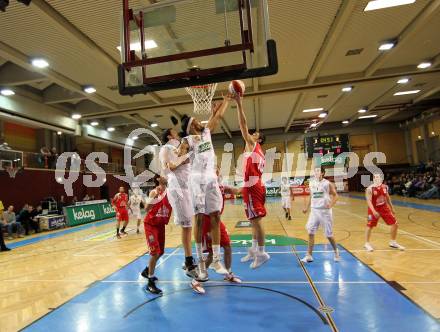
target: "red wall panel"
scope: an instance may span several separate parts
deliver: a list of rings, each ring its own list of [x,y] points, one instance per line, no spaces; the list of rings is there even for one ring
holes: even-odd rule
[[[3,203],[5,207],[10,205],[14,205],[16,211],[22,207],[26,203],[34,205],[38,204],[43,198],[51,196],[58,200],[62,194],[66,196],[63,185],[56,182],[54,171],[38,170],[32,170],[26,169],[19,172],[15,178],[10,178],[6,172],[0,172],[0,199]],[[87,194],[94,195],[95,199],[101,199],[100,188],[88,188],[83,185],[83,174],[81,173],[78,179],[73,185],[73,191],[75,196],[80,200]],[[120,186],[124,186],[128,192],[128,185],[124,182],[116,178],[112,175],[107,175],[107,179],[106,183],[110,197],[116,194]],[[72,197],[67,197],[67,203],[70,203]]]

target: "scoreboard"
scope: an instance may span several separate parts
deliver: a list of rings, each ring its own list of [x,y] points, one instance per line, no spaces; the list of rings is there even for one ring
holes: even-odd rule
[[[333,153],[334,158],[335,157],[344,152],[349,152],[349,139],[348,134],[342,134],[338,135],[331,135],[311,137],[305,137],[305,151],[309,157],[307,158],[312,158],[314,154],[325,155],[329,153]]]

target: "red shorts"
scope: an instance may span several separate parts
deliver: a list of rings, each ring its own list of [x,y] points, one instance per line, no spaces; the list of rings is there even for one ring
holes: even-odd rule
[[[150,255],[163,255],[164,251],[165,243],[165,225],[163,224],[153,225],[148,223],[144,223],[145,234],[150,253]]]
[[[266,198],[266,190],[264,186],[259,185],[255,185],[251,187],[242,187],[242,194],[245,207],[246,216],[250,220],[266,216],[265,202]]]
[[[211,230],[211,226],[210,217],[204,214],[204,218],[202,232],[202,242],[204,245],[204,252],[208,252],[212,253],[212,239],[210,234]],[[220,246],[224,248],[230,246],[230,238],[226,228],[222,221],[221,223],[220,221]]]
[[[384,207],[376,207],[376,211],[379,213],[379,217],[375,217],[371,210],[368,207],[368,219],[367,226],[371,228],[376,227],[379,219],[382,218],[387,225],[393,225],[397,223],[397,221],[395,217],[390,209],[387,205],[382,206]]]
[[[128,210],[126,209],[122,209],[120,210],[116,210],[116,215],[117,221],[124,221],[128,222],[129,220]]]

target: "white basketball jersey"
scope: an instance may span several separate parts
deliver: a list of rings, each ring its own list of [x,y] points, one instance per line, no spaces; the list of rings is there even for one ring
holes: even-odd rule
[[[140,208],[140,204],[142,200],[142,196],[140,195],[132,195],[130,198],[130,207],[133,209],[138,209]]]
[[[192,173],[197,173],[207,175],[216,175],[215,164],[215,158],[216,158],[212,142],[210,130],[208,128],[204,128],[201,135],[192,135],[186,137],[191,150],[193,153],[191,159],[191,167]]]
[[[172,187],[176,185],[176,180],[180,184],[184,184],[187,186],[189,178],[191,171],[191,165],[188,163],[182,164],[173,171],[169,170],[165,165],[170,162],[174,164],[178,163],[178,152],[176,147],[171,144],[166,144],[161,147],[159,155],[161,166],[165,177],[167,178],[169,187]]]
[[[327,209],[326,205],[330,202],[330,193],[329,195],[330,187],[330,183],[327,179],[322,179],[321,181],[314,179],[312,179],[310,183],[311,206],[312,208],[321,209]]]
[[[290,186],[289,184],[285,185],[287,184],[281,184],[281,196],[284,197],[290,197]]]

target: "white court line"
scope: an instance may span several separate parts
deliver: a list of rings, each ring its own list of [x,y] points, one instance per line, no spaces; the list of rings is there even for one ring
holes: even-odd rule
[[[50,279],[28,280],[21,280],[13,279],[11,280],[0,280],[3,282],[19,283],[36,282],[62,282],[71,283],[69,282],[87,283],[94,282],[90,280],[79,280],[57,279]],[[348,284],[387,284],[387,281],[314,281],[315,284],[341,284],[339,285]],[[246,282],[245,280],[242,284],[246,285],[247,284],[308,284],[308,281],[252,281]],[[122,283],[145,284],[149,281],[137,280],[102,280],[96,282],[105,283]],[[398,283],[403,284],[440,284],[440,281],[397,281]],[[188,280],[159,280],[159,285],[160,283],[167,284],[184,284],[188,283]],[[230,284],[229,282],[223,281],[208,281],[203,284]]]
[[[112,257],[116,256],[121,257],[127,256],[128,257],[139,257],[148,256],[148,253],[144,254],[120,254],[114,253],[116,254],[74,254],[74,256],[93,257]],[[412,251],[419,252],[417,251],[426,252],[433,252],[440,251],[440,249],[428,248],[424,248],[426,249],[420,248],[410,249],[406,248],[405,251],[401,251],[394,249],[375,249],[374,252],[399,252]],[[349,250],[351,251],[344,250],[340,250],[340,253],[348,252],[355,253],[370,253],[364,249]],[[333,253],[333,250],[314,250],[313,253]],[[266,252],[269,254],[293,254],[290,252]],[[247,254],[247,252],[233,252],[232,255],[242,255]],[[172,254],[176,256],[183,256],[185,253],[179,253],[177,254]],[[298,253],[306,253],[306,250],[297,250]],[[165,254],[162,256],[167,256],[172,255],[170,254]]]
[[[314,281],[315,284],[385,284],[388,282],[382,281]],[[309,281],[252,281],[246,282],[248,281],[243,281],[243,285],[250,284],[309,284]],[[137,283],[144,284],[149,281],[137,280],[114,280],[116,281],[108,280],[103,280],[102,283]],[[159,280],[158,283],[161,284],[173,284],[175,283],[180,284],[184,283],[185,285],[189,281],[181,280]],[[224,281],[207,281],[202,284],[231,284],[230,282]]]
[[[435,241],[433,241],[417,235],[403,230],[399,227],[398,233],[399,232],[408,235],[422,242],[425,242],[430,244],[438,248],[440,248],[440,243]],[[366,219],[354,213],[348,212],[350,211],[345,211],[338,208],[333,208],[341,212],[355,217],[359,219],[365,220]],[[379,223],[378,222],[378,226],[383,228],[387,228],[388,227],[384,225]]]

